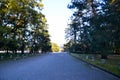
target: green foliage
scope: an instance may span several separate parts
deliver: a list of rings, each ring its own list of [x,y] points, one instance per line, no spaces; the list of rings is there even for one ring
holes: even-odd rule
[[[72,50],[73,40],[70,40],[68,43],[64,44],[64,50],[67,51],[72,51],[73,49]]]
[[[100,55],[88,54],[79,54],[71,53],[71,55],[77,58],[92,64],[104,69],[117,75],[120,75],[120,72],[118,68],[118,64],[120,59],[119,56],[116,58],[113,57],[116,55],[111,55],[111,57],[109,57],[109,60],[108,58],[104,64],[101,64],[101,60],[99,56]],[[95,58],[95,61],[92,61],[91,58],[93,55]],[[88,60],[87,58],[86,60],[86,56],[89,56]],[[110,56],[110,55],[109,54],[109,56]],[[97,57],[95,57],[95,56],[96,56]]]
[[[27,49],[30,50],[34,50],[31,52],[35,52],[40,50],[45,51],[49,51],[50,49],[50,44],[49,34],[47,28],[46,19],[44,14],[42,14],[43,5],[41,1],[43,0],[40,0],[7,0],[1,0],[0,3],[0,43],[3,45],[0,45],[0,49],[5,50],[10,50],[12,51],[17,49],[22,51],[23,54],[25,52],[23,51]],[[49,45],[49,49],[48,47]]]
[[[80,47],[83,49],[80,51],[88,51],[89,49],[89,52],[96,53],[106,54],[115,53],[120,53],[120,36],[120,27],[119,29],[120,23],[120,9],[119,0],[113,0],[105,1],[103,0],[102,2],[97,0],[87,1],[89,0],[82,1],[84,0],[72,0],[70,4],[69,3],[68,8],[73,10],[74,12],[71,18],[71,21],[69,27],[66,31],[66,35],[68,40],[72,40],[74,41],[73,45],[75,45]],[[76,48],[78,47],[73,47]]]
[[[59,52],[60,51],[60,47],[55,43],[52,43],[52,52]]]

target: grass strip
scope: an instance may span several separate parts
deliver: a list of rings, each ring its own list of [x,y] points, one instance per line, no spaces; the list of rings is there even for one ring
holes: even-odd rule
[[[94,65],[101,68],[114,74],[120,76],[120,70],[118,68],[118,64],[114,65],[109,64],[109,63],[111,60],[110,59],[106,60],[107,61],[103,64],[102,65],[100,59],[95,59],[93,62],[91,58],[86,59],[86,56],[88,55],[90,57],[93,55],[91,54],[79,54],[71,53],[71,55],[79,59],[82,59],[84,61]],[[113,60],[114,63],[116,60],[111,59]]]

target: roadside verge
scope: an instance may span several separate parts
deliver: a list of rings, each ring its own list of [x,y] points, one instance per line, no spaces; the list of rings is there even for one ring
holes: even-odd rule
[[[120,70],[116,69],[112,69],[115,71],[110,70],[106,68],[107,67],[103,65],[107,65],[105,64],[99,64],[101,63],[97,61],[93,61],[89,59],[85,59],[86,54],[80,54],[70,53],[71,56],[75,57],[75,58],[80,60],[88,64],[94,66],[92,67],[96,67],[100,69],[113,75],[119,78],[120,78]],[[108,66],[110,65],[106,66],[108,67],[109,68]],[[112,68],[114,68],[113,66]],[[89,56],[90,56],[90,55],[89,54]],[[115,68],[116,68],[116,67],[115,66]],[[117,71],[117,72],[116,73],[116,71]]]

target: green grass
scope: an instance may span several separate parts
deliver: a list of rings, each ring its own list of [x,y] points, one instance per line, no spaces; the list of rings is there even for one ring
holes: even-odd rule
[[[115,58],[115,57],[110,56],[110,58],[108,58],[104,64],[101,64],[101,60],[99,55],[88,54],[76,54],[72,53],[70,54],[75,57],[83,60],[97,66],[104,69],[117,75],[120,75],[120,70],[118,68],[118,62],[120,62],[120,58],[118,57]],[[95,61],[92,61],[91,58],[92,56],[96,56],[95,59]],[[88,55],[89,57],[87,60],[86,57]]]

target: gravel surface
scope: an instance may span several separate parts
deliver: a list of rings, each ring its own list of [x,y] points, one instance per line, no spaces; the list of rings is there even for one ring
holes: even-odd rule
[[[23,59],[19,60],[7,61],[0,63],[0,80],[120,80],[120,79],[110,74],[89,65],[70,56],[70,55],[65,52],[60,52],[62,53],[50,53],[46,55],[30,57],[30,58]]]

